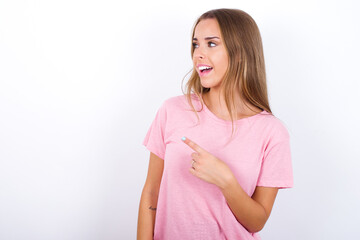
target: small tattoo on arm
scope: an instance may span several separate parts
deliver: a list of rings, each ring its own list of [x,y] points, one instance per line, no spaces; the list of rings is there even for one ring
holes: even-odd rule
[[[152,208],[154,207],[150,206],[149,209],[152,210],[156,211],[157,208]]]

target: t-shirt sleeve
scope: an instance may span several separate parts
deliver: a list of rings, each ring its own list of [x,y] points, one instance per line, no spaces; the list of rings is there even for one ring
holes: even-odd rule
[[[165,151],[165,143],[164,138],[165,132],[166,116],[166,112],[165,101],[158,110],[154,119],[143,141],[143,144],[148,150],[156,155],[162,159],[164,159]]]
[[[293,174],[291,158],[290,138],[288,133],[285,127],[281,126],[276,130],[278,134],[270,139],[265,149],[262,165],[259,176],[257,186],[270,187],[284,188],[288,188],[293,187]]]

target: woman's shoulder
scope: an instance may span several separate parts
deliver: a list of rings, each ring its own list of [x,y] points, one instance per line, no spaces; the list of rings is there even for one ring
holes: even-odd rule
[[[182,94],[183,95],[178,95],[170,97],[164,100],[163,105],[167,108],[183,108],[188,106],[188,100],[186,95]],[[191,94],[190,97],[193,104],[198,104],[196,103],[200,100],[193,94]]]
[[[286,124],[283,120],[266,111],[264,111],[261,115],[260,122],[259,122],[263,127],[263,131],[268,132],[272,137],[280,139],[287,139],[290,137],[287,125]]]
[[[165,99],[164,102],[164,103],[169,105],[169,104],[171,105],[178,104],[182,101],[184,100],[182,99],[186,97],[183,95],[175,95],[177,96],[172,96]]]

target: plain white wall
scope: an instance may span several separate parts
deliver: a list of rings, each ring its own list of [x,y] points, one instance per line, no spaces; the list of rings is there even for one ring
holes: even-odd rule
[[[360,235],[358,223],[360,193],[357,185],[360,181],[359,110],[359,62],[360,51],[359,4],[355,1],[288,1],[284,0],[180,1],[98,1],[73,0],[57,1],[38,0],[8,1],[0,1],[0,239],[8,240],[29,239],[85,239],[135,239],[139,198],[146,177],[149,152],[142,146],[142,142],[160,104],[169,97],[181,94],[181,80],[191,68],[190,49],[190,34],[193,23],[200,14],[210,9],[223,7],[244,9],[256,20],[262,34],[265,53],[271,107],[273,111],[286,125],[290,133],[295,180],[295,188],[279,191],[271,217],[262,232],[262,239],[290,240],[319,239],[353,239]]]

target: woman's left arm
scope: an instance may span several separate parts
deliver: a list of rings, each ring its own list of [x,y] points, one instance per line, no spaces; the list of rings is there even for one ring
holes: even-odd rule
[[[189,139],[186,138],[182,140],[195,151],[191,156],[192,160],[190,171],[193,175],[203,180],[216,185],[222,192],[231,210],[239,223],[240,223],[250,232],[258,232],[263,228],[270,215],[278,190],[278,188],[261,187],[257,186],[251,198],[246,192],[245,192],[237,181],[234,175],[228,166],[223,162]]]
[[[246,193],[239,184],[235,178],[224,187],[220,188],[231,210],[238,221],[250,232],[257,232],[261,230],[264,226],[270,215],[278,190],[278,188],[262,187],[257,186],[254,193],[251,198]]]

